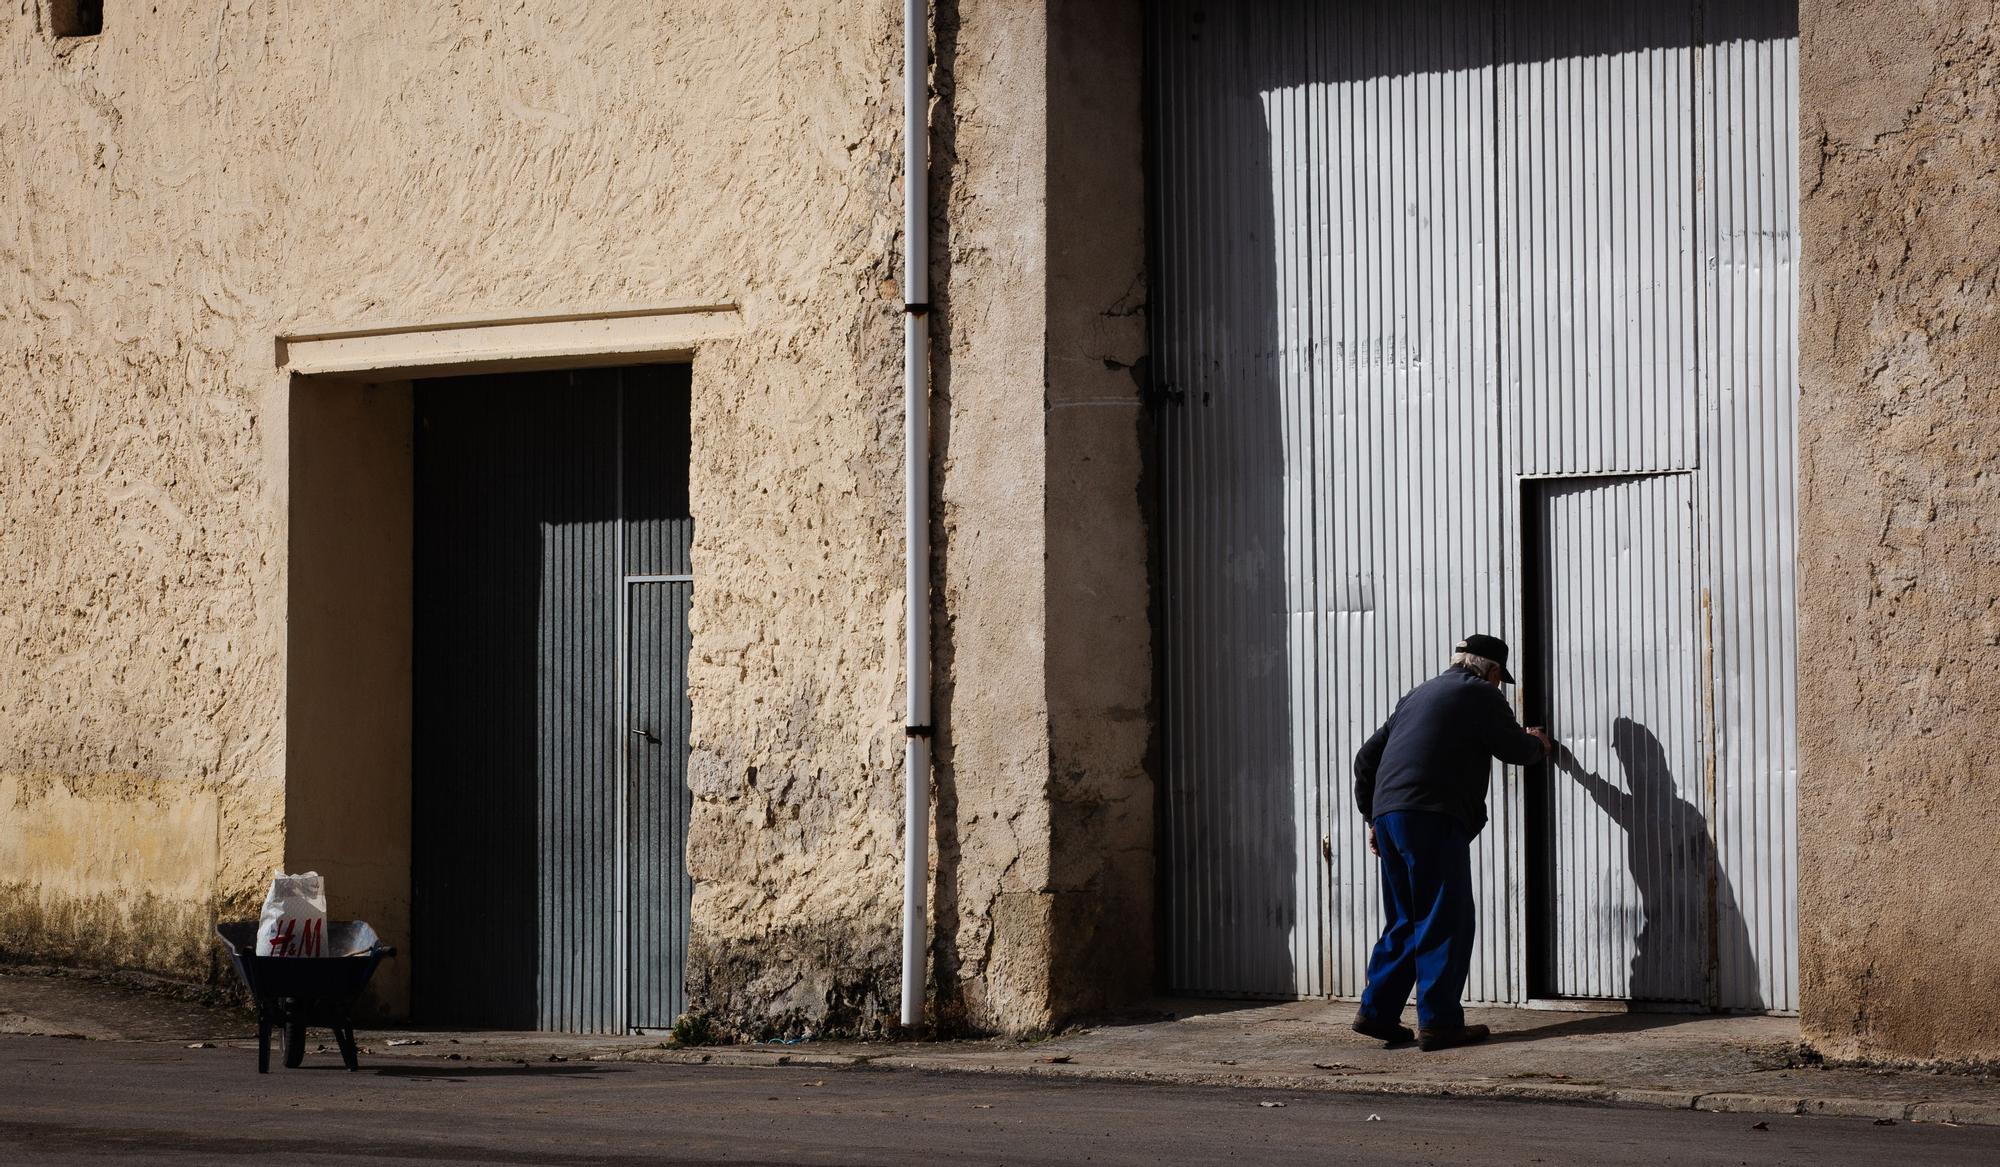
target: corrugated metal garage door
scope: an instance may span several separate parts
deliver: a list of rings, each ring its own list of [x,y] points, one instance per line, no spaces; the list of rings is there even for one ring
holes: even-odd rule
[[[1697,645],[1697,772],[1719,872],[1741,926],[1710,931],[1712,951],[1679,956],[1704,976],[1702,998],[1731,1007],[1795,1006],[1791,553],[1793,548],[1795,11],[1790,5],[1586,4],[1578,0],[1380,4],[1166,0],[1153,9],[1154,354],[1163,403],[1159,422],[1164,851],[1170,983],[1188,993],[1354,996],[1380,921],[1375,875],[1348,792],[1348,762],[1400,693],[1440,669],[1453,639],[1472,629],[1524,638],[1523,500],[1543,478],[1684,472],[1691,501],[1684,636]],[[1495,781],[1493,824],[1474,852],[1482,931],[1468,995],[1493,1002],[1582,990],[1534,979],[1527,913],[1548,880],[1529,842],[1556,824],[1528,821],[1521,774]],[[1581,616],[1610,636],[1609,612]]]
[[[689,604],[687,474],[689,381],[686,365],[636,369],[444,379],[420,383],[417,393],[416,469],[413,969],[417,1012],[432,1023],[602,1032],[669,1024],[680,1009],[690,890],[685,870],[687,718],[685,679]]]

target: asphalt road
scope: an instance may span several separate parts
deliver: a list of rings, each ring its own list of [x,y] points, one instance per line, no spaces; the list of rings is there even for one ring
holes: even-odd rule
[[[2000,1129],[1823,1118],[1768,1118],[1654,1110],[1189,1088],[856,1069],[747,1068],[583,1063],[480,1063],[364,1056],[361,1073],[346,1074],[333,1053],[310,1055],[304,1068],[258,1076],[250,1049],[0,1036],[0,1164],[205,1163],[248,1157],[299,1164],[470,1163],[574,1165],[604,1163],[889,1164],[1420,1163],[1490,1164],[1547,1162],[1982,1164],[2000,1163]]]

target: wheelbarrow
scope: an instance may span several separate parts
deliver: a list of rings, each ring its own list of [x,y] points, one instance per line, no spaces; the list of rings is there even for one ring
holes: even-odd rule
[[[262,957],[255,955],[257,921],[219,923],[215,930],[254,999],[258,1017],[258,1072],[269,1072],[270,1038],[275,1028],[281,1035],[284,1067],[296,1068],[303,1062],[307,1026],[332,1029],[348,1072],[357,1070],[357,1049],[353,1033],[352,1008],[381,960],[396,954],[393,948],[381,944],[373,928],[364,921],[326,921],[326,950],[340,955],[321,957]]]

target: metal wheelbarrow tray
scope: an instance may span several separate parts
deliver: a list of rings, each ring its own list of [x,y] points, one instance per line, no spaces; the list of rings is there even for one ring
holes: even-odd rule
[[[269,1042],[274,1028],[282,1035],[284,1066],[296,1069],[303,1061],[307,1026],[330,1028],[335,1035],[347,1071],[358,1069],[351,1011],[382,958],[395,955],[395,949],[381,944],[373,928],[364,921],[326,921],[326,951],[344,954],[324,957],[260,957],[255,955],[257,921],[219,923],[215,930],[254,999],[258,1016],[258,1072],[269,1072]]]

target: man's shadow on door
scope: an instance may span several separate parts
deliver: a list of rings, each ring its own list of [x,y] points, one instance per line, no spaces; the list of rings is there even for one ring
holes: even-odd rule
[[[1631,965],[1629,993],[1631,1000],[1712,1002],[1709,974],[1713,952],[1720,956],[1720,999],[1733,1009],[1761,1009],[1760,979],[1745,922],[1728,877],[1718,862],[1706,818],[1696,805],[1682,797],[1661,743],[1644,725],[1623,716],[1613,722],[1612,748],[1624,773],[1624,787],[1586,770],[1569,750],[1558,743],[1549,764],[1575,781],[1625,834],[1625,862],[1639,895],[1641,920]],[[1714,950],[1710,948],[1709,880],[1714,880]]]

